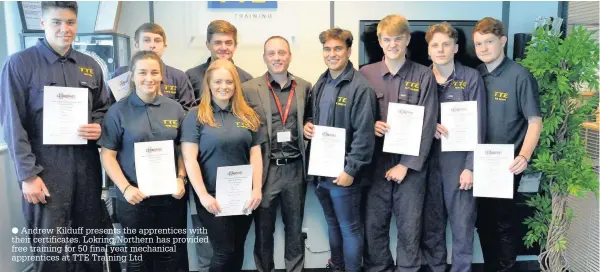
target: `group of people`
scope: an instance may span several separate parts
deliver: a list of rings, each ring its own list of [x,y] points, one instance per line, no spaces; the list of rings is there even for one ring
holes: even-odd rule
[[[473,198],[473,152],[442,152],[440,138],[449,136],[447,128],[440,124],[440,103],[477,101],[479,143],[514,144],[515,157],[510,169],[514,174],[514,192],[538,141],[542,127],[537,84],[531,73],[503,54],[507,40],[502,21],[487,17],[478,22],[473,32],[476,55],[484,63],[474,70],[456,61],[458,33],[449,23],[433,24],[425,34],[432,67],[423,66],[405,58],[411,37],[408,20],[400,15],[388,15],[380,21],[376,31],[385,59],[357,70],[350,60],[353,33],[339,28],[326,29],[318,36],[327,68],[313,84],[287,71],[293,56],[287,39],[277,35],[265,40],[263,58],[268,71],[255,79],[231,61],[238,44],[236,27],[220,19],[208,24],[206,45],[212,57],[184,73],[160,60],[167,47],[166,32],[156,23],[144,23],[134,34],[136,51],[128,67],[119,67],[112,77],[131,71],[130,94],[118,101],[106,87],[100,67],[92,58],[71,48],[77,29],[77,2],[62,1],[42,2],[42,26],[46,35],[33,46],[10,56],[2,68],[0,86],[0,120],[24,198],[23,209],[28,229],[54,229],[64,227],[111,230],[112,224],[101,197],[102,166],[119,191],[116,203],[116,217],[125,229],[185,229],[187,199],[195,201],[198,220],[192,220],[194,227],[206,227],[210,243],[196,243],[199,263],[209,271],[241,271],[245,240],[253,220],[255,225],[254,260],[258,271],[274,271],[274,233],[278,207],[285,227],[285,265],[287,271],[303,271],[305,254],[302,231],[307,183],[312,182],[327,221],[331,256],[327,267],[334,271],[419,271],[422,253],[432,271],[446,271],[446,221],[452,229],[452,271],[471,271],[475,226],[480,237],[486,271],[514,271],[518,241],[514,199]],[[84,145],[43,145],[43,132],[43,103],[44,86],[83,88],[88,91],[89,123],[79,128],[79,135],[89,142]],[[173,140],[178,189],[173,195],[147,196],[137,186],[134,143]],[[416,105],[425,107],[419,156],[393,154],[381,151],[386,132],[396,124],[386,122],[389,102]],[[346,134],[344,170],[335,178],[306,175],[316,125],[343,128]],[[252,215],[218,216],[222,209],[215,198],[218,166],[252,165],[252,193],[245,207]],[[187,252],[183,243],[173,252],[143,253],[141,260],[127,261],[128,271],[187,271]],[[35,262],[36,271],[103,271],[101,261],[40,261]],[[397,242],[395,263],[390,250],[389,232],[392,214],[396,216]],[[31,233],[32,238],[63,237],[55,233]],[[158,237],[186,237],[185,233],[164,233]],[[125,233],[126,237],[144,238],[142,234]],[[47,241],[39,240],[33,246],[47,246]],[[130,242],[129,247],[145,245]]]

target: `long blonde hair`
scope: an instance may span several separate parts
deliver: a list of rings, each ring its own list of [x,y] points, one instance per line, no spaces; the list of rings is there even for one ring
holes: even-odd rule
[[[234,93],[230,100],[232,110],[233,114],[243,122],[251,130],[257,132],[260,125],[260,121],[258,115],[246,102],[242,94],[241,83],[236,67],[228,60],[223,60],[219,59],[212,62],[206,71],[202,87],[202,92],[200,105],[198,107],[198,120],[202,123],[214,127],[218,126],[216,122],[215,122],[213,110],[211,105],[212,97],[212,93],[210,89],[209,83],[212,77],[212,71],[222,68],[226,69],[232,75],[234,83]]]

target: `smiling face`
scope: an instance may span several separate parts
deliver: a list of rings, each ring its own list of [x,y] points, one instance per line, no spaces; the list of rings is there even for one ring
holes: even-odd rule
[[[219,59],[232,60],[236,47],[235,39],[233,34],[219,33],[212,34],[211,41],[207,41],[206,45],[211,53],[211,58],[214,60]]]
[[[403,58],[406,53],[407,47],[410,41],[410,34],[406,33],[394,36],[386,33],[382,33],[379,39],[379,43],[383,51],[386,58],[387,59],[395,60]]]
[[[479,59],[483,62],[487,64],[491,63],[500,58],[504,57],[504,48],[506,44],[507,40],[506,36],[499,37],[493,34],[494,33],[483,34],[479,32],[475,32],[473,36],[475,47],[476,54]]]
[[[66,8],[49,8],[44,13],[44,14],[40,20],[40,24],[45,33],[45,37],[49,45],[59,53],[68,51],[77,33],[77,15],[73,10]]]
[[[162,75],[160,63],[154,59],[147,58],[136,61],[132,77],[135,84],[136,92],[139,96],[150,96],[154,95],[159,92],[160,84],[162,79]]]
[[[336,39],[328,39],[323,45],[323,56],[325,63],[331,71],[343,71],[347,64],[349,60],[351,53],[351,48],[346,46],[344,41]]]
[[[434,63],[440,65],[444,65],[454,61],[454,56],[458,51],[458,46],[455,42],[455,40],[451,38],[446,34],[439,32],[434,33],[431,39],[428,44],[428,53]]]
[[[275,38],[270,40],[265,44],[264,49],[263,60],[267,66],[268,70],[271,74],[279,74],[286,73],[289,67],[291,60],[291,56],[290,49],[287,43],[283,39]]]
[[[212,99],[216,102],[220,102],[224,104],[228,104],[233,95],[235,90],[235,86],[234,79],[232,75],[226,68],[222,67],[223,68],[218,68],[211,71],[208,79],[209,83],[209,87],[212,95]]]

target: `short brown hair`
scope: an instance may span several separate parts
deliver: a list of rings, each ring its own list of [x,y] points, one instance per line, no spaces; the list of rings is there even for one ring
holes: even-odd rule
[[[491,17],[486,17],[478,21],[478,22],[472,32],[473,35],[477,32],[481,34],[487,34],[491,33],[500,38],[503,36],[506,36],[503,23],[499,20],[495,19]]]
[[[209,42],[211,41],[214,34],[219,34],[217,33],[226,34],[230,34],[233,36],[234,44],[238,45],[237,44],[237,28],[227,21],[223,20],[214,20],[208,25],[207,30],[207,41]]]
[[[320,42],[324,45],[328,40],[333,39],[343,41],[349,49],[352,45],[353,41],[353,36],[351,32],[347,30],[339,28],[332,28],[327,30],[320,33],[319,38]]]
[[[458,41],[458,31],[451,26],[450,24],[446,22],[442,22],[442,23],[431,25],[428,29],[425,36],[427,43],[429,43],[433,36],[437,33],[441,33],[446,35],[452,39],[453,39],[456,44]]]
[[[139,43],[139,39],[140,37],[144,32],[156,34],[160,35],[163,39],[163,41],[166,45],[166,34],[164,30],[160,25],[153,23],[145,23],[136,29],[134,36],[135,43]]]
[[[393,14],[385,17],[378,23],[377,28],[377,37],[380,38],[383,33],[388,34],[396,36],[399,35],[406,34],[410,35],[410,27],[407,19],[401,15]]]
[[[59,9],[67,9],[72,10],[77,16],[78,12],[78,5],[76,1],[42,1],[41,4],[42,13],[44,14],[46,13],[48,9],[58,8]]]
[[[137,62],[141,60],[148,59],[156,60],[159,64],[161,76],[165,76],[162,73],[163,69],[164,69],[162,60],[161,59],[157,54],[152,51],[137,51],[133,56],[130,62],[129,68],[132,75],[131,77],[130,84],[130,88],[131,92],[135,92],[136,88],[135,84],[133,80],[133,75],[135,71],[137,64]],[[158,92],[160,95],[160,85],[158,88]]]

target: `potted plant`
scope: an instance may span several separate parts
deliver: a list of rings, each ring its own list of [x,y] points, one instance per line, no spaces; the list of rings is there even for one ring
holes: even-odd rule
[[[598,90],[599,43],[592,37],[596,34],[579,26],[570,30],[564,38],[550,31],[549,27],[541,27],[535,30],[526,50],[526,58],[520,62],[535,76],[539,86],[541,111],[543,120],[543,127],[536,153],[531,165],[531,170],[542,173],[540,184],[541,191],[528,201],[527,205],[534,208],[535,213],[524,221],[529,230],[523,239],[527,248],[539,243],[541,252],[538,258],[542,271],[565,271],[569,268],[565,254],[567,243],[566,234],[574,214],[566,205],[569,196],[585,197],[592,191],[598,198],[599,180],[593,170],[593,163],[587,153],[581,135],[581,124],[598,109],[598,95],[585,99],[581,95],[581,85],[593,90]]]

